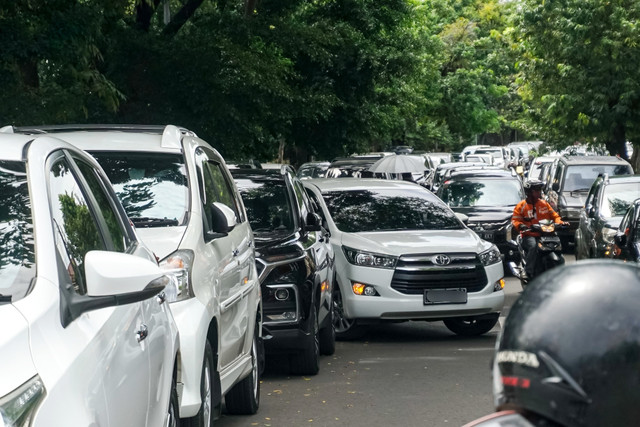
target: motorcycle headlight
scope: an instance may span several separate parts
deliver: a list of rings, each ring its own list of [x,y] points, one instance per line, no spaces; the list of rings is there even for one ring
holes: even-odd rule
[[[484,266],[486,266],[497,263],[502,261],[500,253],[498,249],[495,245],[491,245],[493,246],[488,250],[483,252],[479,255],[480,260]]]
[[[0,425],[4,427],[27,426],[31,424],[31,420],[40,402],[46,393],[44,386],[40,378],[36,375],[25,383],[4,397],[0,398]]]
[[[189,250],[178,250],[165,258],[159,264],[171,281],[165,288],[165,294],[168,302],[180,301],[194,297],[191,281],[191,277],[194,255],[193,251]]]
[[[389,269],[393,269],[396,264],[397,258],[395,257],[363,251],[343,246],[342,249],[347,259],[350,263],[355,265]]]

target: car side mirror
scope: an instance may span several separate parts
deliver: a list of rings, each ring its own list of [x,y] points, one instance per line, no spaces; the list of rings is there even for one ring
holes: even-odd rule
[[[552,190],[557,192],[559,190],[559,186],[560,187],[558,182],[554,182],[552,185]]]
[[[469,221],[469,217],[466,215],[461,213],[455,212],[454,212],[456,217],[466,225],[467,225]]]
[[[235,212],[227,206],[219,202],[214,202],[209,206],[211,217],[211,222],[210,229],[206,234],[207,241],[213,240],[213,239],[227,236],[228,234],[237,224]]]
[[[589,204],[585,206],[585,212],[587,217],[591,217],[593,213],[593,205]]]
[[[322,227],[322,221],[321,217],[317,214],[313,212],[309,212],[311,213],[308,213],[305,222],[305,230],[308,231],[321,231]]]
[[[615,243],[618,247],[622,247],[626,246],[627,242],[627,235],[621,232],[617,232],[614,236],[614,241]]]

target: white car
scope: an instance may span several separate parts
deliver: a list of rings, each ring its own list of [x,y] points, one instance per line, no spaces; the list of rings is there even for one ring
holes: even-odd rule
[[[173,126],[101,125],[74,125],[31,128],[11,128],[14,132],[27,133],[50,132],[87,151],[95,157],[104,169],[139,235],[160,260],[160,266],[174,273],[178,280],[165,292],[180,333],[181,353],[177,382],[180,416],[197,425],[210,425],[218,414],[224,396],[227,412],[237,414],[254,414],[259,406],[259,372],[262,355],[262,306],[255,264],[252,232],[240,197],[223,159],[213,147],[190,131]]]
[[[6,135],[0,132],[0,326],[0,426],[122,426],[127,425],[144,426],[177,425],[177,400],[175,381],[179,344],[178,331],[162,292],[169,280],[157,263],[151,251],[139,241],[105,175],[93,158],[61,140],[47,136]]]
[[[362,332],[358,325],[378,321],[427,320],[442,320],[451,331],[463,335],[478,335],[488,332],[496,324],[504,302],[503,266],[499,250],[496,246],[481,239],[460,220],[456,214],[432,193],[420,186],[409,182],[346,178],[338,180],[319,179],[303,181],[308,193],[321,207],[330,232],[336,258],[337,286],[334,285],[333,303],[337,337],[344,339],[356,338]]]

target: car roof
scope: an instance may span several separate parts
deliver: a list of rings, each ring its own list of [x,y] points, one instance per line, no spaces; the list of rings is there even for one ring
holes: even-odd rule
[[[259,181],[284,181],[284,175],[280,169],[231,169],[230,171],[234,179],[247,179]]]
[[[605,184],[620,183],[636,182],[640,182],[640,174],[637,174],[633,175],[614,175],[608,176],[608,180],[605,180]]]
[[[570,165],[576,165],[607,164],[629,164],[626,160],[616,156],[577,156],[569,155],[567,156],[562,156],[558,159],[565,162]]]
[[[487,169],[476,169],[472,170],[454,171],[448,179],[449,180],[454,180],[461,181],[469,179],[479,178],[484,179],[490,178],[495,179],[510,179],[521,180],[510,171],[499,169],[495,170]]]
[[[7,160],[19,161],[23,160],[23,154],[25,146],[35,138],[29,135],[11,134],[0,133],[0,159]]]
[[[323,192],[340,191],[353,191],[370,190],[393,189],[409,189],[424,188],[412,182],[397,180],[389,180],[370,178],[344,178],[336,179],[318,178],[303,181],[305,185],[314,185]]]

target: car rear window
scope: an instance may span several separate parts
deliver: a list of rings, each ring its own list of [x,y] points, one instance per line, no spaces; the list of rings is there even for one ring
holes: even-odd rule
[[[15,301],[23,297],[27,294],[31,280],[35,274],[35,259],[32,214],[25,166],[24,162],[0,160],[0,198],[3,202],[0,206],[0,294]]]
[[[605,217],[623,216],[632,204],[634,200],[640,198],[640,182],[632,182],[628,183],[623,183],[607,185],[605,188],[601,209],[601,214]]]
[[[436,197],[418,186],[416,189],[397,189],[357,190],[333,191],[324,193],[323,197],[333,220],[339,230],[346,232],[360,232],[383,231],[461,229],[462,225],[453,212]]]
[[[445,182],[441,194],[441,199],[451,207],[471,207],[476,206],[485,207],[514,206],[524,198],[521,185],[519,179],[491,179],[483,180],[473,179],[475,180],[455,181]]]
[[[127,214],[136,226],[151,227],[172,226],[183,225],[186,221],[189,208],[189,187],[183,155],[171,153],[125,152],[92,152],[104,170],[112,184]]]
[[[613,165],[598,164],[594,165],[576,165],[568,167],[564,181],[562,191],[568,191],[589,190],[591,186],[594,182],[598,175],[606,173],[610,176],[632,174],[633,172],[629,165]]]

